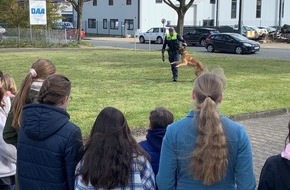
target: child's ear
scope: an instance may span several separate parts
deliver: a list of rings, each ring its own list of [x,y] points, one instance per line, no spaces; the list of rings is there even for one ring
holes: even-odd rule
[[[192,94],[192,98],[195,99],[195,93],[193,89]]]
[[[222,97],[224,96],[220,95],[217,100],[218,103],[221,103],[222,99]]]

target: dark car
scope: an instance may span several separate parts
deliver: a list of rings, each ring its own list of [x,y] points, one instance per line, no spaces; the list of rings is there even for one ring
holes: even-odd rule
[[[290,33],[290,25],[284,24],[281,28],[281,33]]]
[[[249,39],[239,34],[235,33],[222,33],[218,34],[215,34],[211,35],[206,39],[206,43],[205,48],[206,48],[208,52],[214,52],[215,50],[219,51],[228,52],[234,52],[238,54],[247,53],[254,53],[260,50],[260,44],[257,42]]]
[[[207,37],[212,34],[218,33],[220,32],[216,29],[212,28],[196,28],[191,31],[183,35],[184,40],[185,40],[188,45],[191,44],[193,45],[198,43],[202,46],[205,46],[205,42]]]

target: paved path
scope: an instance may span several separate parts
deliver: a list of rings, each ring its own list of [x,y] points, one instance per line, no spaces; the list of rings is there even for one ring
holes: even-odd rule
[[[254,169],[257,182],[258,182],[261,170],[267,158],[272,155],[280,154],[284,147],[285,139],[288,133],[288,123],[290,120],[290,116],[285,113],[284,114],[265,117],[261,117],[243,120],[238,122],[242,123],[245,127],[250,137],[252,145],[253,151],[253,155]]]
[[[254,170],[257,182],[257,186],[258,184],[259,178],[261,170],[267,158],[272,155],[280,154],[284,147],[285,139],[288,133],[288,123],[290,120],[290,115],[287,114],[285,109],[276,111],[252,115],[235,117],[232,119],[244,125],[249,135],[252,144],[253,152],[253,156]],[[139,141],[145,138],[144,136],[138,136],[137,139]]]

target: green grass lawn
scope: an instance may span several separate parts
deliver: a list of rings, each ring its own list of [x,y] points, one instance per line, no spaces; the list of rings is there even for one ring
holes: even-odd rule
[[[96,117],[100,110],[107,106],[114,106],[124,112],[131,128],[135,128],[139,127],[146,128],[148,124],[148,112],[158,106],[165,106],[173,112],[176,120],[182,118],[194,106],[191,97],[191,92],[193,85],[194,73],[194,69],[190,67],[181,67],[179,70],[179,82],[175,83],[171,82],[171,70],[168,62],[161,62],[161,53],[158,51],[143,51],[102,49],[88,48],[82,49],[35,50],[31,49],[23,50],[13,50],[5,49],[0,50],[0,68],[3,72],[11,74],[15,79],[19,88],[22,79],[28,72],[31,64],[39,58],[46,58],[51,59],[58,69],[58,72],[64,74],[70,78],[72,82],[72,93],[73,99],[70,104],[68,110],[71,116],[71,120],[82,128],[84,135],[88,133],[91,128]],[[290,107],[290,60],[281,60],[254,58],[248,58],[245,56],[218,54],[211,54],[207,53],[203,54],[194,53],[209,69],[217,67],[223,67],[228,80],[227,86],[220,109],[223,114],[230,115]]]

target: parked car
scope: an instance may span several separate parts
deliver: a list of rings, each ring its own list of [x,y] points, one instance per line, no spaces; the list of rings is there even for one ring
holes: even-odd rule
[[[244,32],[245,30],[246,36],[248,39],[258,39],[260,36],[256,30],[252,28],[247,26],[243,26],[242,29]]]
[[[161,44],[163,43],[165,35],[168,33],[169,33],[169,27],[164,27],[166,28],[160,27],[153,27],[155,28],[151,28],[146,32],[140,32],[138,35],[139,41],[140,43],[144,43],[150,40],[151,42]]]
[[[253,26],[248,26],[253,29],[258,33],[259,37],[263,37],[267,35],[268,35],[268,30],[264,28]]]
[[[239,33],[239,31],[237,27],[228,25],[221,25],[223,26],[218,26],[214,28],[216,29],[221,33]],[[241,34],[246,37],[246,31],[242,29]]]
[[[2,34],[6,32],[6,29],[1,26],[0,27],[0,33]]]
[[[70,39],[75,39],[77,36],[77,28],[75,28],[71,22],[59,22],[55,24],[54,29],[61,30],[66,30],[67,34],[67,38]],[[81,32],[81,36],[82,40],[84,38],[86,33],[85,32],[82,28]]]
[[[209,36],[206,40],[206,44],[205,48],[206,48],[208,52],[213,52],[217,50],[219,51],[228,52],[234,52],[238,54],[247,53],[254,53],[260,50],[260,44],[257,42],[249,39],[239,34],[235,33],[221,33],[217,34],[213,34]]]
[[[83,28],[81,31],[81,36],[82,40],[86,35],[86,33]]]
[[[220,33],[217,29],[211,28],[196,28],[191,31],[183,35],[184,40],[185,40],[188,45],[191,44],[193,45],[198,43],[199,44],[202,46],[205,46],[206,43],[205,42],[207,37],[212,34],[219,33]]]
[[[290,25],[284,24],[281,28],[281,33],[290,33]]]

